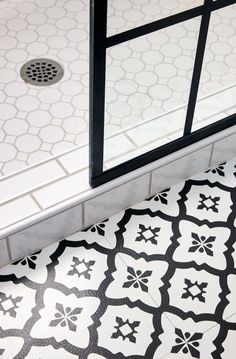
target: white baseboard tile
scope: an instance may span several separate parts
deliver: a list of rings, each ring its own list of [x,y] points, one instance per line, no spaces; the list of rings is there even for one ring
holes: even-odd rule
[[[82,229],[83,224],[82,205],[78,205],[43,221],[17,233],[9,237],[10,250],[11,254],[12,260],[18,259],[30,254],[51,244],[81,229]]]
[[[88,226],[98,222],[144,199],[149,195],[150,173],[144,175],[128,182],[111,190],[88,201],[84,203],[85,226]]]
[[[236,156],[236,130],[233,134],[216,142],[215,143],[213,149],[212,157],[211,162],[211,166],[213,166],[230,159]]]
[[[156,170],[152,172],[151,194],[153,194],[166,189],[173,185],[174,185],[208,168],[210,160],[212,145],[209,145],[199,150],[189,154]]]
[[[1,267],[7,264],[10,260],[7,248],[7,244],[6,239],[1,239],[0,242],[0,267]]]

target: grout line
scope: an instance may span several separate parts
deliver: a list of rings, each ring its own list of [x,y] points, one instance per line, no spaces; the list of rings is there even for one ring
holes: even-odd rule
[[[68,177],[70,174],[68,171],[60,161],[59,158],[56,158],[55,160],[57,163],[65,173]]]
[[[228,320],[228,319],[236,314],[236,312],[235,312],[231,314],[224,319],[222,320],[226,320],[224,321]]]
[[[126,131],[125,134],[124,134],[127,139],[128,137],[128,139],[135,147],[135,149],[139,148],[139,147],[135,142],[129,135]]]
[[[8,253],[9,261],[10,262],[13,260],[10,247],[10,242],[9,237],[6,237],[5,239],[6,243],[7,253]]]
[[[25,196],[31,195],[31,194],[48,186],[49,185],[53,184],[60,181],[61,180],[68,178],[68,177],[65,173],[64,175],[58,178],[48,182],[44,184],[30,190],[24,192],[20,194],[1,203],[0,202],[0,207],[7,204],[12,202],[13,201],[21,198]],[[76,173],[80,172],[80,170],[79,169]],[[0,185],[1,187],[1,183]]]
[[[41,210],[45,210],[44,209],[39,202],[35,197],[33,193],[30,193],[30,196],[32,199]]]
[[[85,228],[85,202],[82,202],[81,205],[82,219],[82,228]]]
[[[151,194],[152,180],[153,175],[153,171],[151,171],[150,174],[149,183],[148,194],[150,195]]]
[[[209,169],[212,164],[212,158],[214,150],[214,142],[212,145],[209,161]]]

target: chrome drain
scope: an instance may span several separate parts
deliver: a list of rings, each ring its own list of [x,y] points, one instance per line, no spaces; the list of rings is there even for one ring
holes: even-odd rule
[[[38,59],[33,59],[29,61],[22,66],[20,71],[20,75],[25,82],[37,86],[48,86],[56,83],[61,80],[64,74],[64,71],[61,65],[57,62],[53,60],[44,58],[36,58]]]

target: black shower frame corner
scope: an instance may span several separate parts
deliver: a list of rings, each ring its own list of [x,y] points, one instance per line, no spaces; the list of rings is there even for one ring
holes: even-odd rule
[[[90,124],[89,136],[90,142],[89,158],[90,176],[90,184],[93,188],[98,186],[150,163],[194,143],[227,128],[236,124],[236,114],[231,115],[191,133],[198,92],[207,37],[211,14],[212,12],[231,5],[235,4],[236,0],[205,0],[203,5],[181,12],[159,20],[107,37],[107,18],[108,0],[90,0],[90,110],[89,120]],[[105,86],[106,72],[106,52],[108,48],[139,37],[194,18],[201,15],[201,20],[191,83],[184,127],[183,136],[177,139],[120,164],[110,169],[104,171],[103,167],[104,149]]]

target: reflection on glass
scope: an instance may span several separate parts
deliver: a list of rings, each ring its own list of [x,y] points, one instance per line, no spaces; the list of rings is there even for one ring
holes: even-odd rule
[[[108,49],[107,54],[105,121],[105,137],[114,136],[105,141],[105,156],[106,166],[113,166],[170,141],[177,137],[182,136],[189,93],[200,22],[200,18],[198,17],[116,46]]]
[[[203,68],[200,83],[197,103],[194,117],[193,130],[196,130],[200,128],[224,118],[229,114],[235,113],[236,97],[236,5],[235,5],[225,7],[225,8],[213,12],[211,17],[203,65]]]

